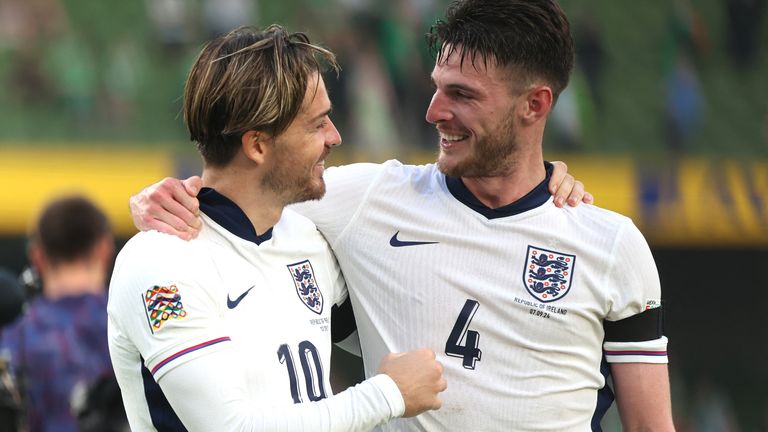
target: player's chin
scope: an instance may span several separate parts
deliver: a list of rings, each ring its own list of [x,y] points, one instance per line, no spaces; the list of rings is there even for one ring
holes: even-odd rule
[[[316,182],[312,189],[312,198],[310,199],[319,199],[323,197],[325,195],[326,191],[326,186],[324,181],[322,177],[316,180]]]
[[[309,176],[302,181],[297,182],[290,192],[284,195],[285,198],[284,205],[288,205],[313,200],[319,200],[324,196],[326,189],[324,180],[320,177]]]
[[[325,194],[326,189],[326,185],[323,177],[324,171],[324,167],[320,165],[320,169],[317,175],[313,176],[310,181],[310,187],[313,192],[313,194],[318,195],[320,196],[314,199],[317,199],[321,197]]]
[[[322,198],[325,194],[326,188],[324,180],[320,177],[309,182],[298,198],[299,198],[299,201],[318,200]]]
[[[462,164],[460,159],[453,155],[447,155],[441,151],[438,157],[437,162],[437,166],[440,171],[444,174],[448,176],[455,177],[461,177],[463,174],[461,168]]]

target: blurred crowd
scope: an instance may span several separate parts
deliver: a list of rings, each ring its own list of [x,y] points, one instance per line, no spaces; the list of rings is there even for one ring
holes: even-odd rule
[[[13,111],[14,123],[0,133],[0,139],[15,141],[41,139],[138,141],[183,140],[178,114],[183,76],[201,44],[242,24],[264,26],[272,22],[286,23],[291,30],[309,32],[313,40],[333,48],[344,66],[340,79],[328,79],[335,104],[335,118],[345,132],[347,142],[360,143],[360,149],[370,155],[388,155],[403,141],[420,143],[426,141],[423,113],[431,91],[428,75],[432,62],[421,35],[446,3],[434,0],[383,2],[314,0],[310,1],[261,2],[250,0],[151,0],[119,3],[49,0],[0,0],[0,78],[7,90],[0,98],[0,111]]]
[[[338,80],[327,79],[335,106],[334,115],[350,151],[362,153],[362,158],[378,160],[411,151],[431,151],[435,135],[422,117],[432,91],[428,77],[434,57],[427,51],[423,36],[449,0],[289,0],[274,2],[251,0],[151,0],[113,3],[82,0],[0,0],[0,79],[5,90],[0,96],[0,143],[22,144],[41,141],[91,141],[186,144],[179,113],[184,74],[202,43],[243,23],[262,26],[279,21],[295,31],[304,31],[336,52],[344,67]],[[577,66],[570,85],[556,106],[546,145],[547,150],[601,153],[632,152],[768,155],[768,83],[760,77],[768,74],[765,41],[766,0],[657,0],[639,5],[624,5],[605,0],[562,0],[563,6],[571,17],[577,50]]]

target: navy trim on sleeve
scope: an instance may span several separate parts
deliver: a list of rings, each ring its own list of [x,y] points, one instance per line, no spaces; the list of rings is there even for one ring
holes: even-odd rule
[[[158,432],[188,432],[182,423],[173,409],[159,386],[147,368],[143,365],[144,361],[142,357],[142,366],[141,370],[145,395],[152,423]]]
[[[605,341],[610,342],[639,342],[658,339],[663,336],[663,316],[662,307],[660,306],[629,317],[618,321],[604,321]]]

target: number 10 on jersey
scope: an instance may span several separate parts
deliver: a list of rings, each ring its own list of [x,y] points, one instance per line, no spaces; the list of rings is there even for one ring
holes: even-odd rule
[[[301,367],[305,380],[305,385],[308,397],[310,401],[317,401],[326,398],[326,391],[324,387],[324,374],[321,359],[316,347],[311,342],[304,340],[298,346],[298,350]],[[285,364],[287,368],[289,376],[289,382],[291,393],[294,403],[302,403],[301,393],[299,387],[299,380],[293,357],[290,347],[286,344],[282,344],[277,351],[278,358],[281,364]]]
[[[479,344],[479,332],[468,329],[471,321],[479,307],[479,303],[475,300],[467,299],[449,336],[445,346],[445,352],[447,356],[463,358],[463,368],[474,370],[476,361],[481,360],[482,351],[478,348]]]

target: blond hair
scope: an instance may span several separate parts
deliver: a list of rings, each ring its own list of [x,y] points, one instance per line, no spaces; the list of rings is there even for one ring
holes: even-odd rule
[[[338,73],[339,67],[332,52],[311,43],[307,35],[303,33],[290,34],[280,25],[272,25],[263,30],[251,27],[241,27],[208,43],[200,53],[188,76],[184,94],[184,119],[190,134],[190,139],[196,142],[198,149],[208,165],[222,166],[231,161],[240,145],[240,139],[245,132],[252,130],[260,131],[276,136],[284,132],[299,113],[312,75],[322,71],[321,60],[329,67]]]

